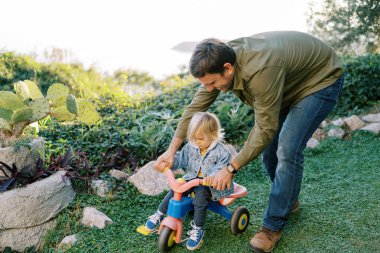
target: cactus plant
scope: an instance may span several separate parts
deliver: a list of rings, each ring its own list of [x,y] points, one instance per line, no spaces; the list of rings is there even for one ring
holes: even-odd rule
[[[49,115],[58,119],[66,121],[76,119],[86,124],[90,125],[99,120],[99,116],[93,105],[89,101],[81,99],[77,100],[75,96],[69,93],[69,89],[65,85],[57,83],[50,86],[45,97],[35,83],[29,80],[21,81],[14,84],[15,93],[8,91],[0,91],[0,147],[9,145],[11,141],[21,136],[26,126],[30,124],[46,117]]]

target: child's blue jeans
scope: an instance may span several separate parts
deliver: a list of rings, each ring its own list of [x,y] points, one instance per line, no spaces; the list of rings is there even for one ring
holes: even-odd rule
[[[207,206],[210,201],[211,201],[212,195],[209,187],[207,186],[199,186],[195,187],[189,191],[184,193],[183,196],[184,196],[188,195],[191,191],[195,193],[195,195],[193,199],[194,213],[194,217],[193,219],[197,227],[203,227],[206,218],[207,210]],[[174,193],[171,189],[166,195],[160,204],[158,210],[166,215],[168,207],[170,199],[174,196]]]

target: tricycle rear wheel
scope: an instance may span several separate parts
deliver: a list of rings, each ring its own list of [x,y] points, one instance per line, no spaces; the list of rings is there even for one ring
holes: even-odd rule
[[[230,226],[231,232],[235,235],[244,232],[247,228],[249,223],[250,217],[250,215],[248,209],[245,207],[240,207],[236,208],[232,215],[230,222]]]

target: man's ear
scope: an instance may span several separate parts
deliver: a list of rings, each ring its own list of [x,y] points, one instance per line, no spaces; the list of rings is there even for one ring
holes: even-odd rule
[[[231,75],[232,73],[233,75],[233,67],[234,69],[233,65],[230,64],[230,63],[226,63],[223,65],[225,70],[225,74]]]

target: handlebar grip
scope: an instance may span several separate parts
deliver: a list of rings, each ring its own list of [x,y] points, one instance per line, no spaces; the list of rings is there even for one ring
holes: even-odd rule
[[[211,184],[209,184],[205,181],[203,181],[202,184],[204,186],[211,186]]]

